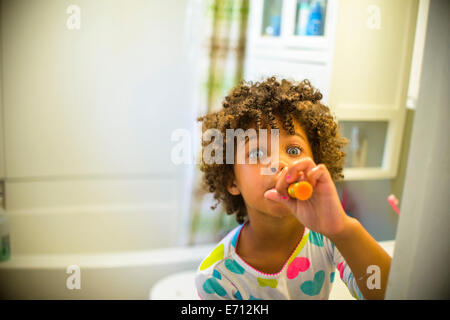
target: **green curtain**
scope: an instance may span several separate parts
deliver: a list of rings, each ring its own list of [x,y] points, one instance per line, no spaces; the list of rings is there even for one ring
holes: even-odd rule
[[[238,84],[243,77],[247,25],[249,6],[248,0],[207,0],[205,11],[206,17],[201,55],[201,86],[199,96],[202,104],[209,113],[220,109],[222,101],[232,87]],[[214,203],[212,193],[206,193],[201,187],[201,179],[202,173],[197,166],[195,174],[191,209],[192,221],[189,244],[209,243],[218,241],[230,230],[237,225],[233,216],[226,215],[220,205],[214,211],[210,208]],[[201,150],[198,150],[198,157],[201,157]]]

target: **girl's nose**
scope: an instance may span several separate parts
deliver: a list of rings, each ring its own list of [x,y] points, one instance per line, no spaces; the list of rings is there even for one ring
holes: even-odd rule
[[[287,168],[287,164],[283,163],[279,163],[279,165],[273,165],[271,169],[273,173],[281,172],[286,166]]]

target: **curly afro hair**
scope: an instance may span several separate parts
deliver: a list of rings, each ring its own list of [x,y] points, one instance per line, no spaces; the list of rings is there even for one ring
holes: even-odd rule
[[[222,133],[222,137],[226,137],[226,129],[247,129],[254,124],[257,130],[261,128],[263,123],[268,124],[271,129],[279,129],[276,120],[276,115],[282,121],[283,127],[290,135],[295,134],[293,120],[296,119],[305,131],[311,147],[315,163],[322,163],[326,165],[334,181],[339,181],[344,177],[342,173],[346,155],[342,150],[349,140],[340,136],[337,124],[330,112],[329,108],[321,103],[322,93],[313,87],[307,79],[300,82],[290,81],[283,79],[279,82],[274,76],[259,82],[247,82],[242,80],[236,87],[232,88],[222,103],[222,108],[218,111],[196,118],[203,123],[202,128],[203,133],[209,129],[216,129]],[[231,195],[226,188],[228,184],[234,177],[233,164],[206,163],[202,157],[199,169],[204,173],[202,183],[204,188],[213,194],[217,202],[210,208],[215,210],[221,202],[227,214],[235,214],[236,221],[241,224],[245,221],[247,210],[242,195]],[[226,143],[224,138],[223,145],[223,159],[226,158]],[[207,146],[208,142],[202,141],[202,147]]]

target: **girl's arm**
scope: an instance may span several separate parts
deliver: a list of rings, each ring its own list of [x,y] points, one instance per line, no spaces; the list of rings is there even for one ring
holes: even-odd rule
[[[358,286],[365,299],[384,299],[391,262],[391,257],[364,228],[358,220],[350,217],[346,220],[344,229],[339,233],[328,238],[333,242],[351,269]]]

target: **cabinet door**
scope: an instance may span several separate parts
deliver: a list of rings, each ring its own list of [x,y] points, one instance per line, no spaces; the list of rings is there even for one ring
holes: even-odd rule
[[[250,42],[254,45],[260,47],[281,47],[287,49],[318,49],[325,50],[332,39],[335,23],[337,7],[337,0],[251,0],[250,5],[249,34]]]
[[[418,0],[340,0],[339,6],[335,48],[330,94],[330,103],[337,109],[380,109],[396,110],[405,106],[406,100],[418,5]]]

